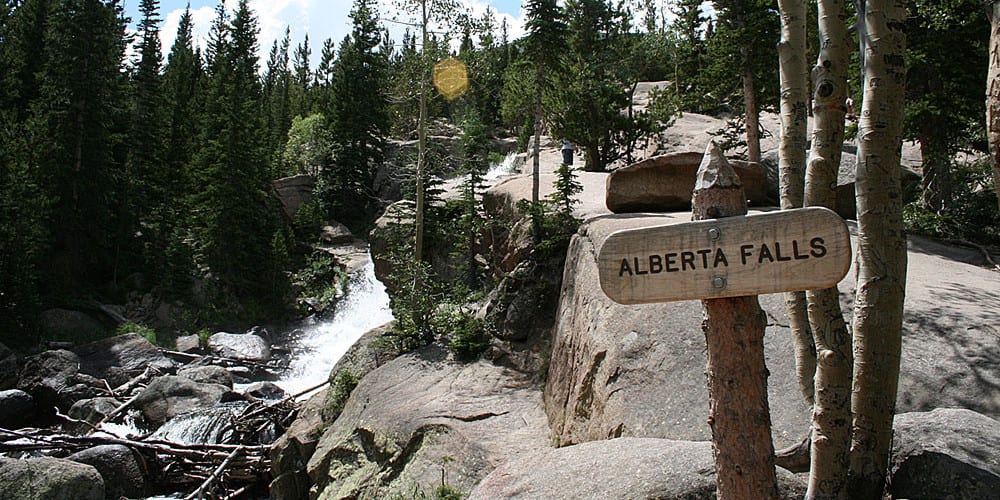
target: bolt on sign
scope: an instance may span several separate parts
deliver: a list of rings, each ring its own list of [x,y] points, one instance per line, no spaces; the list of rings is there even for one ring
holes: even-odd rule
[[[845,276],[850,266],[852,255],[849,231],[840,216],[825,207],[797,209],[617,231],[608,236],[599,250],[598,261],[600,281],[603,290],[613,301],[628,304],[719,298],[826,288],[834,286]]]

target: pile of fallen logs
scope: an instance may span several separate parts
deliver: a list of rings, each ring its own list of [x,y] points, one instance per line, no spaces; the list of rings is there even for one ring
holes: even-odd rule
[[[192,444],[165,439],[153,429],[142,429],[143,424],[124,432],[108,425],[128,422],[132,417],[145,422],[138,397],[156,381],[179,370],[150,362],[142,372],[118,386],[109,385],[107,378],[81,377],[98,397],[111,398],[113,411],[104,410],[100,417],[87,416],[51,406],[50,417],[40,422],[50,427],[7,428],[0,425],[0,457],[23,458],[46,456],[61,459],[81,451],[104,445],[124,446],[132,450],[140,465],[144,487],[158,493],[187,494],[187,498],[265,497],[271,477],[270,444],[292,424],[298,411],[297,398],[326,384],[325,382],[300,393],[277,399],[261,399],[245,394],[230,391],[218,406],[205,406],[202,410],[224,407],[232,411],[215,412],[223,427],[211,443]],[[230,358],[211,354],[200,355],[159,349],[159,353],[189,366],[218,365],[233,373],[242,373],[253,377],[271,378],[282,370],[288,361],[280,358],[261,361]],[[178,414],[178,418],[195,413]]]
[[[269,444],[244,444],[255,442],[267,427],[275,427],[274,434],[280,434],[294,419],[297,407],[292,397],[276,402],[252,402],[231,420],[232,431],[224,444],[185,444],[141,437],[118,437],[93,426],[86,435],[72,435],[59,430],[30,428],[15,430],[0,428],[0,454],[40,454],[59,457],[100,445],[122,445],[131,449],[143,458],[147,480],[164,491],[193,491],[187,498],[229,498],[253,488],[265,488],[270,479]],[[82,423],[60,414],[62,418],[71,423]]]

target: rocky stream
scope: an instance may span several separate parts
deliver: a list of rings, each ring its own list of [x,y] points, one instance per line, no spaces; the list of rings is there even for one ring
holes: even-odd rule
[[[326,384],[332,367],[362,334],[392,320],[386,289],[375,277],[371,259],[365,255],[353,264],[347,292],[324,318],[311,317],[286,332],[272,334],[260,326],[243,333],[218,332],[204,340],[195,336],[178,338],[176,350],[161,349],[134,332],[92,343],[47,351],[25,359],[19,374],[4,382],[16,384],[0,393],[0,498],[88,499],[93,498],[228,498],[232,496],[266,497],[271,471],[270,446],[294,420],[301,402]],[[7,363],[13,355],[7,351],[3,357]]]

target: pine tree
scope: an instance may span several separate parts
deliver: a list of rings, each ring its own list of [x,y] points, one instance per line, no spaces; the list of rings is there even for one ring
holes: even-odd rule
[[[28,60],[41,61],[40,55],[23,52],[27,47],[21,37],[29,30],[25,30],[28,20],[21,17],[31,12],[31,6],[23,3],[14,12],[15,2],[5,1],[0,6],[0,66],[10,70],[0,75],[0,330],[10,333],[3,340],[13,347],[32,347],[37,338],[34,334],[35,318],[42,304],[41,287],[43,275],[42,270],[49,247],[49,236],[46,221],[51,203],[42,187],[38,169],[30,166],[23,121],[27,106],[20,102],[22,75],[17,69]]]
[[[185,298],[194,268],[190,232],[191,212],[186,193],[199,190],[194,180],[192,168],[196,150],[197,132],[201,119],[204,79],[201,57],[194,47],[192,14],[188,8],[181,17],[174,42],[169,54],[163,77],[163,90],[167,133],[163,166],[163,187],[168,230],[165,250],[162,256],[163,265],[157,269],[155,275],[172,298]]]
[[[904,126],[905,138],[919,141],[921,149],[923,181],[922,203],[925,209],[940,214],[956,209],[953,193],[955,189],[952,171],[953,158],[960,151],[974,150],[981,139],[981,118],[987,113],[982,95],[987,69],[980,61],[988,60],[987,39],[981,35],[990,28],[988,19],[981,15],[982,2],[975,0],[944,2],[922,0],[907,3],[908,58],[910,62],[906,88],[906,120]],[[964,49],[959,51],[952,50],[959,45]]]
[[[125,272],[124,263],[136,250],[135,243],[116,229],[121,213],[116,195],[122,186],[122,158],[118,157],[120,134],[125,129],[122,111],[126,109],[124,87],[124,23],[118,1],[62,0],[53,5],[42,44],[41,69],[34,77],[38,83],[37,96],[30,105],[27,129],[29,136],[28,150],[37,155],[32,161],[41,171],[43,188],[48,196],[57,199],[49,228],[55,239],[50,264],[47,269],[52,274],[48,282],[56,293],[69,292],[114,280],[118,271]]]
[[[552,81],[561,69],[560,54],[566,45],[567,27],[563,18],[563,13],[554,0],[530,0],[526,6],[527,16],[526,28],[528,32],[525,43],[527,52],[534,68],[533,88],[534,92],[533,107],[533,126],[534,138],[532,156],[532,192],[531,201],[534,209],[532,232],[536,243],[541,239],[541,231],[538,206],[539,199],[540,144],[545,112],[544,105],[544,94],[552,91]]]
[[[314,81],[312,94],[313,109],[320,112],[331,109],[333,96],[331,94],[331,88],[336,58],[336,47],[335,42],[331,39],[326,39],[323,44],[320,55],[320,61],[314,76]]]
[[[628,49],[629,16],[625,10],[613,6],[605,0],[571,0],[566,3],[569,36],[568,41],[569,62],[560,76],[554,98],[553,128],[556,134],[574,141],[585,153],[585,170],[602,171],[615,161],[626,156],[631,146],[637,138],[650,132],[651,123],[622,112],[630,107],[631,90],[637,79],[634,66],[622,62],[627,59]]]
[[[458,246],[464,251],[465,265],[465,283],[471,290],[479,285],[479,267],[476,260],[478,238],[485,226],[485,222],[480,211],[480,197],[484,188],[484,176],[489,166],[488,156],[489,142],[485,126],[478,115],[478,110],[473,108],[465,114],[462,124],[462,137],[461,141],[465,178],[463,185],[461,198],[462,214],[458,225],[461,233],[465,235],[465,241]]]
[[[139,24],[140,43],[137,48],[139,59],[135,66],[132,79],[133,101],[132,120],[129,137],[125,196],[123,201],[139,227],[134,229],[124,222],[119,224],[119,231],[140,230],[146,243],[145,259],[153,270],[162,268],[161,256],[165,253],[173,222],[170,214],[169,185],[170,176],[164,161],[167,135],[165,126],[162,63],[159,36],[159,2],[155,0],[142,0],[140,7],[142,18]]]
[[[198,96],[202,89],[203,70],[200,57],[195,51],[193,35],[193,20],[191,12],[188,8],[181,17],[174,42],[164,71],[163,82],[166,105],[169,109],[168,118],[170,129],[165,157],[171,177],[171,199],[175,199],[183,190],[182,180],[183,172],[189,165],[193,156],[194,143],[192,131],[196,130]]]
[[[668,37],[673,43],[673,72],[674,92],[685,110],[694,111],[702,111],[704,94],[701,90],[701,73],[705,64],[704,26],[708,20],[701,10],[702,0],[678,0],[670,10],[675,17],[668,30]]]
[[[388,103],[386,91],[388,80],[388,59],[386,53],[380,49],[383,38],[375,3],[370,0],[357,0],[351,12],[353,27],[351,35],[341,44],[339,58],[333,72],[332,89],[334,98],[329,112],[335,159],[330,166],[321,172],[321,184],[325,189],[321,196],[331,209],[334,216],[346,223],[366,224],[377,205],[375,178],[384,158],[385,137],[388,129]]]
[[[291,117],[300,116],[306,116],[312,108],[310,93],[313,76],[310,66],[311,50],[309,44],[309,38],[307,33],[302,43],[297,46],[293,54],[292,61],[293,66],[292,73],[292,81],[290,87],[290,113]]]
[[[759,113],[763,107],[776,105],[778,97],[778,81],[777,68],[773,61],[778,59],[776,49],[780,31],[776,0],[715,0],[713,4],[717,12],[715,35],[708,42],[709,64],[702,79],[708,91],[713,94],[719,105],[726,105],[732,98],[734,107],[739,105],[745,126],[747,153],[750,161],[760,161],[760,136]],[[735,78],[737,71],[740,79]]]
[[[282,256],[272,244],[279,229],[267,195],[268,182],[265,144],[259,112],[260,84],[257,74],[257,19],[244,0],[240,0],[231,20],[221,4],[209,35],[207,96],[201,134],[202,148],[196,159],[198,181],[204,189],[193,200],[196,217],[199,258],[220,281],[221,285],[243,299],[244,304],[260,301],[274,301],[281,288],[278,257]]]
[[[267,139],[267,149],[271,159],[272,171],[277,177],[286,174],[280,167],[280,158],[293,118],[291,89],[292,83],[292,74],[289,68],[290,60],[289,54],[290,44],[290,28],[286,27],[285,34],[280,44],[276,39],[272,46],[263,79],[263,88],[264,116]]]

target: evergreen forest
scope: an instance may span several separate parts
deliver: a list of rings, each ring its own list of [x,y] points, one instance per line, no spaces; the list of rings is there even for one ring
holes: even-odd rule
[[[291,40],[288,34],[268,48],[259,44],[260,20],[245,0],[219,3],[206,45],[196,44],[190,11],[182,19],[172,47],[160,47],[161,14],[158,0],[140,0],[141,19],[126,20],[121,0],[4,0],[0,7],[0,333],[14,347],[29,348],[47,340],[37,326],[41,310],[126,301],[129,289],[152,290],[160,300],[183,304],[185,329],[279,320],[293,315],[297,279],[322,267],[304,247],[329,220],[341,221],[356,234],[365,234],[387,205],[402,198],[434,197],[439,179],[483,172],[490,160],[489,140],[516,136],[523,150],[535,132],[572,139],[583,152],[586,170],[601,171],[636,159],[635,145],[685,112],[731,117],[733,126],[719,133],[731,153],[759,160],[757,114],[779,106],[778,48],[780,25],[777,0],[713,0],[709,11],[700,0],[653,1],[581,0],[526,0],[527,35],[514,40],[493,15],[473,16],[454,2],[432,1],[420,24],[421,1],[402,4],[418,21],[397,41],[388,36],[387,15],[374,0],[356,0],[351,8],[352,32],[342,40]],[[948,238],[997,243],[997,206],[986,161],[957,163],[957,156],[985,158],[986,144],[984,87],[990,23],[979,1],[909,1],[905,135],[918,142],[933,174],[905,210],[910,229]],[[427,209],[428,244],[475,230],[477,187],[471,185],[464,210]],[[305,173],[315,179],[314,199],[293,218],[285,216],[274,195],[273,180]],[[426,141],[427,127],[460,130],[464,154],[455,159],[436,152],[388,156],[401,143]],[[428,84],[433,65],[450,57],[465,63],[470,87],[460,96],[450,100]],[[627,112],[638,82],[670,81],[645,112]],[[848,94],[861,106],[860,76],[850,79]],[[809,23],[809,59],[816,60],[818,37]],[[861,64],[855,51],[852,62],[857,75]]]

